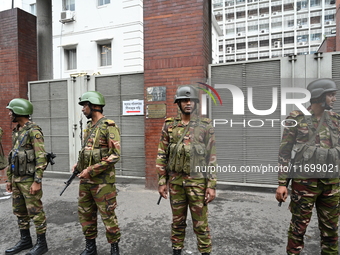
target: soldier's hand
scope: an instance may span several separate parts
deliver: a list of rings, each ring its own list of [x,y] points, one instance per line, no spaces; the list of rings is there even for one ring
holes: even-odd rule
[[[33,182],[30,188],[30,194],[34,195],[39,191],[41,190],[41,183]]]
[[[6,184],[6,191],[8,192],[12,192],[12,183],[8,182]]]
[[[158,191],[161,196],[166,199],[167,199],[168,194],[168,190],[167,185],[162,185],[158,187]]]
[[[276,191],[276,198],[278,202],[285,202],[288,196],[288,190],[286,186],[279,186]]]
[[[85,169],[77,176],[81,179],[90,179],[91,177],[89,173],[89,170],[87,169]]]
[[[74,164],[72,168],[72,172],[74,172],[76,170],[77,164],[78,163]]]
[[[207,204],[214,200],[216,196],[216,190],[211,188],[207,188],[205,192],[205,204]]]

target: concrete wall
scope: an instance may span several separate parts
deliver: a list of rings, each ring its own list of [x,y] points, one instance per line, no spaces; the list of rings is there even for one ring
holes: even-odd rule
[[[6,11],[0,12],[0,94],[0,113],[3,119],[2,120],[1,126],[4,130],[3,144],[6,155],[8,153],[11,147],[11,131],[14,126],[10,121],[8,114],[8,110],[5,108],[11,99],[19,97],[27,99],[28,81],[32,81],[37,80],[37,50],[36,27],[36,17],[19,9],[15,8]],[[0,183],[3,176],[3,171],[0,171]]]

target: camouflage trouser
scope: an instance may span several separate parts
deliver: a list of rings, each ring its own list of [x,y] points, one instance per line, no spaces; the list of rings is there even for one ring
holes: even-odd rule
[[[290,210],[292,214],[288,235],[287,254],[300,254],[300,253],[304,246],[303,238],[311,218],[313,207],[315,203],[318,219],[319,227],[321,234],[321,254],[326,255],[338,255],[338,230],[339,208],[339,188],[338,184],[332,185],[326,185],[319,181],[317,183],[317,187],[312,187],[308,185],[301,184],[293,181],[292,186],[292,190],[290,206]]]
[[[204,205],[205,189],[205,185],[203,184],[199,186],[184,186],[172,184],[170,182],[170,200],[172,211],[173,218],[171,238],[172,244],[173,249],[181,249],[184,247],[185,229],[187,225],[186,223],[188,207],[189,206],[192,218],[194,231],[197,237],[198,249],[201,253],[206,252],[208,253],[211,252],[211,240],[210,231],[208,225],[208,210],[207,205]]]
[[[83,233],[87,239],[93,239],[97,237],[97,213],[99,209],[101,217],[106,228],[106,236],[109,243],[119,242],[121,236],[116,215],[114,211],[117,205],[116,198],[117,194],[115,184],[109,183],[107,184],[80,184],[79,189],[78,213],[80,222],[82,226]]]
[[[19,229],[29,229],[30,225],[30,219],[32,219],[35,225],[37,235],[38,234],[42,234],[46,232],[46,219],[41,199],[43,194],[42,189],[34,195],[29,193],[32,182],[13,182],[12,189],[13,193],[12,194],[13,201],[12,199],[13,212],[18,218]]]

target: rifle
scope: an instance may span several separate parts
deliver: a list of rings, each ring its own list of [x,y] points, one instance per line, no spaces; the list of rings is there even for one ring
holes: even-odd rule
[[[62,191],[61,190],[60,197],[63,193],[72,182],[76,176],[80,173],[77,169],[75,169],[71,176],[69,178],[66,182],[64,182],[66,185]]]
[[[291,159],[289,165],[288,174],[288,178],[286,180],[286,185],[285,185],[288,190],[288,188],[289,184],[292,178],[291,177],[291,170],[293,166],[294,168],[295,161],[296,151],[293,150],[291,153]],[[278,203],[278,206],[281,207],[282,203],[282,201]]]
[[[57,156],[52,152],[50,152],[46,154],[46,156],[48,163],[50,163],[52,165],[56,164],[55,163],[55,161],[53,159]]]
[[[158,200],[157,205],[159,205],[162,198],[162,196],[161,194]]]

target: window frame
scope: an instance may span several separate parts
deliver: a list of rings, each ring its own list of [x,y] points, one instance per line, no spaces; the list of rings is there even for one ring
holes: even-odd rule
[[[111,4],[111,0],[97,0],[97,5],[98,7],[102,7],[106,5]],[[100,3],[101,1],[102,3],[103,4]]]
[[[75,11],[75,0],[62,0],[62,7],[63,11]]]
[[[112,66],[112,42],[99,42],[97,43],[99,54],[99,66],[102,67]],[[110,57],[103,58],[104,53],[103,52],[103,48],[107,48],[108,49],[105,54],[105,55]]]
[[[68,71],[72,70],[76,70],[77,68],[77,47],[64,47],[64,51],[65,59],[66,68],[64,68]]]

